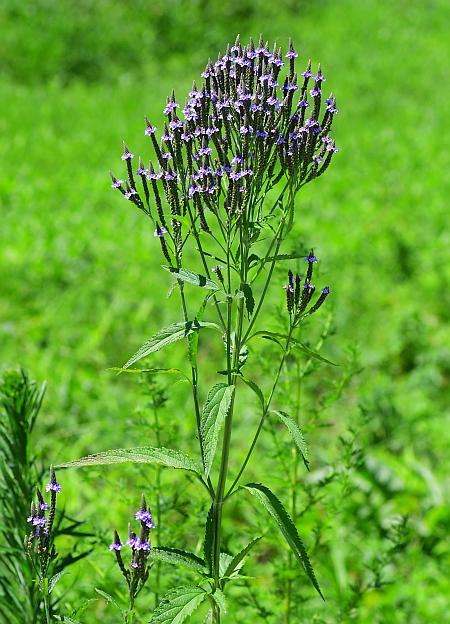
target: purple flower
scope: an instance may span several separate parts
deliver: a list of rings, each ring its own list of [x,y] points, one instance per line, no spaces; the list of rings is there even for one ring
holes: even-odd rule
[[[167,233],[167,229],[163,226],[159,226],[155,229],[154,234],[154,236],[157,237],[162,238]]]
[[[145,135],[149,136],[153,135],[156,131],[157,130],[156,126],[148,125],[147,126],[144,132]]]
[[[178,119],[176,119],[171,121],[170,120],[169,126],[172,130],[183,127],[183,125],[184,125],[182,121]]]
[[[268,133],[265,131],[257,130],[256,135],[258,137],[264,138],[268,137]]]
[[[203,148],[199,149],[198,154],[199,156],[204,155],[211,155],[212,153],[212,148],[208,147]]]
[[[134,549],[138,550],[147,551],[150,551],[150,545],[148,541],[142,540],[139,537],[135,539]]]
[[[132,196],[137,195],[137,191],[134,188],[130,188],[124,193],[124,197],[128,200],[130,200]]]
[[[53,491],[57,493],[61,491],[62,489],[61,485],[59,483],[55,482],[51,482],[46,485],[46,491]]]
[[[284,91],[296,91],[300,88],[298,86],[290,83],[287,84],[282,86],[281,89]]]
[[[138,539],[135,535],[135,537],[129,537],[126,542],[126,545],[130,546],[131,548],[135,548],[137,541],[138,543]]]
[[[325,294],[329,294],[331,293],[331,289],[330,291],[329,287],[325,287],[322,289],[322,293]]]
[[[176,102],[171,102],[168,102],[163,112],[167,115],[168,114],[173,110],[180,107],[180,105]]]
[[[313,77],[313,73],[311,71],[307,70],[303,72],[302,71],[302,76],[304,76],[304,78],[309,78]]]
[[[314,255],[310,255],[310,254],[306,256],[305,255],[305,259],[310,263],[316,263],[317,261],[317,257]]]
[[[111,186],[113,187],[111,188],[120,188],[124,182],[123,180],[117,179],[115,180],[114,180]]]
[[[309,283],[305,283],[303,286],[303,289],[315,289],[315,286],[313,284]]]
[[[240,129],[240,133],[241,135],[245,135],[248,133],[253,133],[253,127],[251,126],[241,126]]]
[[[114,542],[109,545],[109,550],[111,551],[113,550],[120,551],[123,546],[123,543],[119,541],[120,542]]]
[[[143,511],[141,510],[135,513],[135,519],[140,520],[143,524],[149,528],[155,528],[155,525],[152,520],[152,516],[150,512],[148,511]]]
[[[131,153],[125,145],[124,150],[124,152],[121,157],[121,158],[124,162],[126,160],[133,159],[134,158],[134,154]]]
[[[269,58],[269,63],[270,63],[278,67],[282,67],[285,63],[283,62],[281,58],[271,55]]]
[[[172,157],[172,156],[169,152],[166,152],[162,153],[162,158],[166,160],[170,160]]]
[[[306,100],[302,100],[298,102],[298,108],[306,108],[310,106],[310,103]]]
[[[267,104],[271,105],[275,105],[275,106],[279,104],[280,102],[280,100],[279,99],[272,96],[266,100]]]
[[[291,59],[296,58],[298,57],[298,53],[293,48],[286,53],[285,57]]]
[[[211,271],[215,273],[219,271],[223,270],[224,267],[222,265],[218,265],[216,266],[211,268]]]
[[[292,285],[291,284],[287,284],[282,287],[287,291],[285,292],[293,293],[294,291],[294,289]]]
[[[135,569],[137,569],[139,567],[139,563],[137,562],[131,562],[130,566]]]
[[[44,511],[48,509],[48,504],[44,502],[43,502],[41,503],[40,504],[40,509]]]
[[[331,113],[337,113],[339,112],[337,108],[332,104],[328,105],[326,110]]]
[[[149,171],[149,170],[145,168],[140,167],[136,170],[136,174],[139,175],[147,175]]]
[[[318,164],[322,162],[323,162],[323,157],[319,155],[315,155],[314,157],[313,155],[313,160]]]
[[[326,79],[323,75],[319,73],[319,74],[314,77],[316,82],[321,82],[326,81]]]
[[[321,94],[321,90],[318,88],[314,88],[310,90],[310,95],[313,97],[315,97]]]

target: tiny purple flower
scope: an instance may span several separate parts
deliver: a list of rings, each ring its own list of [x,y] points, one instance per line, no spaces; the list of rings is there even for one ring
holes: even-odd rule
[[[114,542],[109,545],[109,550],[111,551],[113,550],[120,551],[123,546],[123,543],[121,542]]]
[[[40,504],[40,509],[44,511],[48,509],[48,504],[45,502],[41,503]]]
[[[162,153],[162,158],[166,160],[170,160],[172,157],[172,156],[169,152],[166,152]]]
[[[124,151],[124,152],[121,157],[121,158],[123,161],[128,160],[130,160],[134,158],[134,154],[130,153],[126,147]]]
[[[112,184],[112,188],[120,188],[124,182],[124,181],[120,179],[116,179]]]
[[[157,130],[156,126],[148,125],[145,130],[144,133],[145,135],[149,136],[153,135],[156,131]]]
[[[137,562],[131,562],[131,564],[130,564],[132,568],[137,569],[139,567],[139,563]]]
[[[291,59],[296,58],[298,57],[298,53],[293,48],[286,53],[285,57]]]
[[[313,73],[311,71],[307,70],[303,72],[302,71],[302,76],[305,78],[309,78],[313,77]]]
[[[310,90],[310,95],[313,97],[315,97],[321,94],[321,90],[317,88],[314,88]]]
[[[163,112],[167,115],[168,114],[173,110],[180,107],[180,105],[176,102],[168,102]]]
[[[317,261],[317,257],[314,255],[308,255],[304,258],[310,263],[316,263]]]
[[[131,188],[124,193],[124,197],[128,200],[129,200],[135,195],[137,195],[137,191],[135,189]]]
[[[163,238],[166,233],[167,233],[167,229],[163,226],[159,227],[157,227],[154,232],[154,236],[156,237]]]
[[[46,485],[46,491],[53,491],[57,493],[61,491],[62,489],[61,485],[59,483],[55,482],[51,482]]]
[[[144,168],[140,167],[136,170],[136,174],[139,175],[147,175],[149,171],[147,168]]]
[[[330,294],[332,291],[328,288],[330,287],[325,287],[322,289],[322,293],[325,294]]]

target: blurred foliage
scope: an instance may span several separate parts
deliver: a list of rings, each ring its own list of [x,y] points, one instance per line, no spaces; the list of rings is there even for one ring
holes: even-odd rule
[[[158,267],[161,262],[156,241],[142,218],[109,189],[108,168],[120,172],[121,141],[125,138],[135,152],[145,154],[143,115],[161,125],[163,104],[172,87],[184,95],[207,61],[240,32],[243,38],[260,33],[284,44],[291,34],[306,65],[308,55],[323,64],[327,87],[337,95],[340,112],[334,133],[341,150],[328,175],[302,192],[298,202],[299,218],[286,250],[313,245],[319,257],[320,279],[333,287],[334,329],[323,347],[326,356],[345,364],[347,347],[358,347],[358,372],[341,395],[330,401],[342,373],[322,369],[306,379],[305,424],[312,457],[312,475],[300,474],[302,505],[323,494],[299,519],[299,531],[313,552],[313,562],[328,600],[324,607],[300,587],[304,616],[312,622],[414,623],[446,621],[449,510],[447,502],[445,458],[448,447],[448,386],[450,369],[448,320],[450,269],[446,203],[450,190],[447,104],[450,96],[446,72],[450,4],[442,0],[276,2],[261,0],[239,2],[73,0],[0,3],[2,95],[0,106],[0,143],[4,156],[0,178],[0,363],[21,364],[50,385],[36,434],[38,452],[45,464],[120,445],[129,446],[157,442],[146,398],[137,392],[136,379],[105,370],[122,363],[157,328],[178,317],[176,297],[163,300],[171,281]],[[88,518],[100,548],[62,579],[62,604],[67,613],[94,597],[92,587],[118,587],[118,579],[107,547],[114,526],[123,531],[143,489],[150,503],[155,494],[155,471],[111,468],[63,474],[63,499],[70,513]],[[195,486],[176,476],[161,473],[162,542],[198,549],[198,520],[205,510],[195,496]],[[248,605],[248,619],[274,608],[273,592],[289,569],[273,563],[280,546],[274,541],[259,552],[259,563],[247,570],[258,578],[259,592],[252,597],[244,587],[236,592]],[[192,445],[191,411],[183,383],[167,390],[161,438],[168,447],[177,439]],[[278,453],[272,452],[276,431],[263,440],[259,454],[279,496],[288,495]],[[228,547],[240,547],[234,530],[259,519],[250,506],[237,505],[230,510]],[[236,446],[253,432],[256,418],[250,402],[241,405]],[[104,602],[88,604],[83,622],[114,621]],[[267,324],[278,327],[282,288],[274,289],[267,307]],[[184,350],[175,348],[154,359],[153,364],[183,365]],[[190,579],[164,567],[163,581],[169,586]],[[322,328],[308,328],[307,340],[314,345]],[[249,478],[258,478],[259,461],[249,467]],[[270,362],[271,350],[249,355]],[[202,353],[202,360],[223,355],[219,344],[215,353]],[[216,378],[210,368],[204,380],[205,388]],[[329,472],[339,476],[326,483]]]

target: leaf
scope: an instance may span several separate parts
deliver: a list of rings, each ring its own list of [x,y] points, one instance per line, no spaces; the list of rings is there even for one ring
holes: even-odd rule
[[[111,367],[107,370],[115,371],[119,373],[118,374],[122,373],[131,374],[147,374],[152,375],[160,373],[167,374],[178,374],[184,377],[189,381],[190,381],[189,377],[183,373],[180,369],[176,368],[158,368],[140,369],[136,369],[117,367]]]
[[[302,456],[303,461],[308,471],[309,471],[308,448],[306,442],[302,433],[294,419],[284,412],[282,411],[272,410],[272,414],[273,413],[279,417],[280,419],[286,426],[290,432],[294,441],[300,452]]]
[[[150,354],[159,350],[166,346],[182,339],[203,328],[211,328],[220,329],[215,323],[203,322],[194,319],[193,321],[180,322],[171,324],[156,334],[143,344],[137,352],[124,364],[123,368],[126,369],[136,362]]]
[[[192,569],[201,574],[206,575],[208,572],[205,561],[192,553],[178,549],[165,547],[153,547],[151,550],[151,558],[175,565],[183,565]]]
[[[302,565],[306,573],[312,584],[323,599],[323,596],[316,578],[304,545],[293,522],[280,501],[266,486],[256,483],[250,483],[243,486],[256,496],[271,516],[277,525],[297,559]]]
[[[89,455],[74,461],[60,464],[56,468],[76,468],[91,465],[105,465],[130,462],[133,463],[144,463],[159,464],[178,469],[188,470],[201,475],[201,469],[199,465],[181,451],[169,449],[162,447],[157,448],[153,447],[136,447],[138,448],[119,449],[111,450]]]
[[[212,504],[209,510],[205,525],[204,552],[204,559],[207,564],[210,575],[212,574],[213,547],[214,533],[214,508]]]
[[[226,599],[224,594],[220,589],[216,588],[214,592],[212,593],[212,597],[214,601],[217,605],[222,613],[226,613],[227,609]]]
[[[250,551],[260,540],[263,536],[258,536],[260,537],[255,538],[236,555],[232,558],[227,567],[223,576],[226,577],[231,577],[235,572],[240,570],[243,564],[245,558]]]
[[[60,571],[49,579],[48,586],[48,593],[50,594],[53,590],[57,583],[61,577],[65,572],[66,571]]]
[[[245,283],[242,288],[244,294],[245,300],[246,309],[249,317],[250,318],[253,313],[255,302],[253,295],[252,290],[249,284]]]
[[[206,598],[208,594],[201,587],[195,586],[186,586],[170,590],[164,597],[156,609],[153,613],[149,624],[182,624],[199,606]]]
[[[201,414],[200,433],[203,443],[205,475],[208,476],[210,472],[218,442],[219,434],[231,405],[235,387],[227,385],[223,383],[217,383],[209,392]]]
[[[292,341],[292,348],[296,348],[314,358],[318,360],[333,366],[339,366],[339,364],[334,363],[327,359],[322,356],[308,347],[304,344],[297,341]]]
[[[102,590],[95,588],[95,591],[106,600],[106,601],[114,606],[122,613],[122,609],[121,608],[112,596]]]
[[[181,268],[180,269],[163,265],[162,268],[168,271],[174,275],[178,279],[182,281],[186,282],[205,288],[212,290],[219,290],[220,286],[212,280],[200,274]]]
[[[253,381],[243,376],[241,378],[244,383],[253,390],[253,391],[257,396],[261,404],[263,411],[265,408],[265,401],[263,393],[259,386]]]

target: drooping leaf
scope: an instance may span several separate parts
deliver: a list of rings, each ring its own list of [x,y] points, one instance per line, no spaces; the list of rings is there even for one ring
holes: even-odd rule
[[[164,347],[182,339],[199,330],[205,328],[211,328],[221,330],[215,323],[203,322],[194,319],[193,321],[173,323],[160,331],[143,344],[137,352],[124,364],[123,368],[127,369],[133,364],[152,353],[158,351]]]
[[[255,538],[236,555],[232,557],[227,566],[223,575],[225,577],[230,577],[240,570],[244,562],[245,558],[250,551],[260,540],[263,536],[258,536],[260,537]]]
[[[208,572],[205,561],[194,554],[189,552],[174,548],[162,547],[153,547],[151,550],[151,558],[175,565],[182,565],[190,568],[201,574],[206,575]]]
[[[263,393],[259,386],[253,381],[243,376],[241,378],[244,383],[249,387],[251,388],[258,398],[261,404],[263,411],[265,408],[265,401]]]
[[[309,463],[308,456],[309,454],[307,445],[303,435],[300,429],[294,419],[284,412],[276,410],[271,410],[283,423],[287,427],[291,434],[293,439],[301,454],[305,466],[309,471]]]
[[[250,318],[253,313],[255,302],[252,290],[249,284],[245,283],[242,288],[245,298],[245,302],[247,313],[249,317]]]
[[[97,593],[105,599],[108,603],[113,605],[118,610],[122,613],[122,609],[121,608],[113,597],[101,589],[95,588],[96,593]]]
[[[201,414],[200,433],[202,438],[204,455],[205,473],[208,477],[212,465],[217,445],[220,432],[231,405],[234,392],[234,386],[229,386],[223,383],[215,384],[209,392]]]
[[[162,268],[168,271],[174,275],[178,279],[182,281],[190,283],[200,287],[206,288],[212,290],[219,290],[220,286],[212,280],[200,274],[181,268],[180,269],[163,265]]]
[[[189,457],[181,451],[159,447],[135,447],[137,448],[117,449],[101,452],[83,457],[77,460],[60,464],[56,468],[76,468],[91,465],[106,465],[120,463],[146,463],[163,465],[177,469],[181,469],[191,471],[201,475],[201,467]]]
[[[205,590],[197,586],[184,586],[169,591],[164,597],[152,615],[149,624],[182,624],[199,606],[208,596]]]
[[[304,344],[298,341],[292,341],[292,348],[297,349],[305,353],[311,357],[320,361],[328,364],[334,366],[339,366],[339,364],[334,363],[327,359],[322,356],[308,347]]]
[[[214,545],[214,508],[212,504],[209,510],[205,525],[204,550],[204,559],[207,565],[210,576],[212,572],[213,551]]]
[[[297,559],[302,565],[309,579],[314,587],[323,599],[323,596],[304,545],[292,520],[279,499],[264,485],[256,483],[250,483],[243,486],[247,489],[259,500],[275,522]]]

